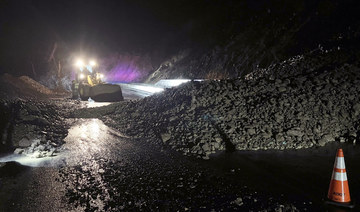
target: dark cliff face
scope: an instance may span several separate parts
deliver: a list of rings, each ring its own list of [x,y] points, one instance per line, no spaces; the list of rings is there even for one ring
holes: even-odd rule
[[[238,1],[212,2],[204,3],[205,8],[201,15],[193,15],[192,19],[188,21],[188,32],[191,37],[191,43],[178,48],[178,54],[171,56],[148,78],[147,82],[153,82],[163,78],[176,78],[180,77],[191,78],[218,78],[241,77],[259,68],[264,68],[293,56],[305,53],[318,48],[332,48],[343,45],[357,45],[357,40],[359,33],[358,3],[354,1],[292,1],[272,0],[270,1]]]

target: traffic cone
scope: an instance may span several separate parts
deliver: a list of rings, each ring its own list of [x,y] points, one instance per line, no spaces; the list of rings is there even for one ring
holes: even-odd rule
[[[331,204],[338,206],[348,207],[353,208],[354,206],[352,202],[351,201],[348,183],[346,171],[345,167],[345,163],[343,151],[342,149],[338,149],[337,154],[335,160],[334,167],[331,180],[330,183],[327,197],[329,201],[326,201],[326,203]]]

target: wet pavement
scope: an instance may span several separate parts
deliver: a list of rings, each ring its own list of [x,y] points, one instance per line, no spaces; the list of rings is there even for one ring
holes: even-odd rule
[[[284,196],[291,202],[303,203],[305,209],[312,211],[320,210],[321,211],[342,211],[340,209],[324,206],[324,200],[326,197],[330,181],[337,149],[341,148],[344,150],[347,174],[349,182],[350,192],[353,201],[360,202],[360,172],[358,163],[360,160],[360,146],[351,144],[335,142],[321,148],[317,148],[298,150],[276,151],[247,151],[237,152],[230,154],[221,154],[213,158],[211,165],[224,172],[231,170],[234,176],[250,187],[262,193],[269,193],[275,196],[279,195]],[[354,209],[356,212],[359,208]]]
[[[131,100],[143,98],[164,91],[164,88],[156,86],[150,84],[142,83],[115,83],[121,86],[122,92],[124,99],[129,100]]]
[[[336,208],[323,206],[323,201],[328,189],[337,147],[343,148],[352,199],[360,203],[360,171],[357,164],[360,159],[360,145],[334,143],[321,148],[307,150],[275,151],[246,151],[230,153],[219,153],[206,161],[184,156],[179,153],[164,147],[153,140],[129,138],[110,128],[97,119],[68,120],[72,124],[62,150],[56,157],[41,159],[32,158],[12,159],[34,167],[22,166],[13,162],[0,169],[0,211],[126,211],[130,210],[181,211],[219,211],[223,210],[262,211],[342,211]]]

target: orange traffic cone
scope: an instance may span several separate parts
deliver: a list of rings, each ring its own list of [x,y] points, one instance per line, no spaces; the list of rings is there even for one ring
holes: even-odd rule
[[[354,206],[351,201],[348,183],[346,171],[345,167],[345,163],[343,151],[342,149],[338,149],[337,154],[335,160],[334,167],[331,180],[330,183],[327,198],[328,196],[329,201],[327,201],[327,203],[339,206],[348,207],[352,208]]]

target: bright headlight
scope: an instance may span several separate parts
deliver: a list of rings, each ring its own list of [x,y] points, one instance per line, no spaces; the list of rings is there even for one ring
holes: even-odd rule
[[[104,80],[104,76],[105,77],[103,74],[99,73],[96,74],[96,79],[99,80]]]
[[[79,79],[84,79],[85,77],[85,75],[81,73],[80,75],[79,73]]]
[[[84,65],[83,61],[80,59],[78,60],[77,61],[75,65],[80,68],[82,68]]]
[[[96,62],[93,60],[92,60],[89,62],[90,66],[96,66]]]

